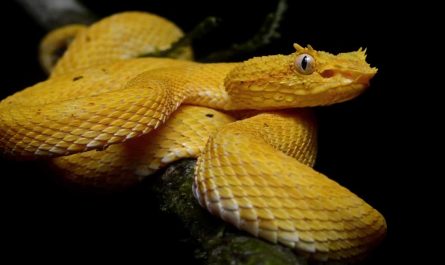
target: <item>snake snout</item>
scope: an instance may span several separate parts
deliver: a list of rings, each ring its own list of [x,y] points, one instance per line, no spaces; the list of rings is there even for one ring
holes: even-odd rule
[[[350,82],[351,83],[355,83],[365,85],[369,85],[369,82],[372,78],[375,75],[376,71],[363,72],[355,71],[346,71],[330,69],[327,69],[323,71],[319,74],[324,78],[331,78],[337,76],[338,76]]]

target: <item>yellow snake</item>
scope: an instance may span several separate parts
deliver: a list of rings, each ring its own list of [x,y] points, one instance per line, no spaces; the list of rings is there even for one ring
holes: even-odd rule
[[[73,26],[50,33],[42,42],[41,64],[51,73],[50,78],[4,99],[0,104],[0,150],[8,156],[26,159],[51,158],[54,166],[68,178],[76,182],[102,186],[123,186],[132,184],[171,162],[186,157],[198,157],[193,191],[200,204],[212,213],[242,230],[271,242],[284,244],[317,260],[350,260],[362,256],[382,239],[386,232],[386,224],[382,215],[350,191],[311,168],[314,163],[316,152],[315,126],[310,112],[305,107],[333,104],[354,98],[366,88],[377,70],[366,63],[363,50],[335,55],[294,44],[296,50],[293,54],[258,57],[239,63],[220,63],[204,64],[186,60],[159,58],[135,58],[140,54],[169,48],[170,44],[182,36],[181,30],[168,20],[155,15],[139,12],[126,12],[103,19],[89,27]],[[54,52],[67,42],[71,43],[61,59],[55,65]],[[191,58],[191,49],[185,49],[181,58]]]

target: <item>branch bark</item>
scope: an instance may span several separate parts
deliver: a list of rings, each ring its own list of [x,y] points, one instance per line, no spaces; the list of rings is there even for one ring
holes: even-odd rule
[[[98,19],[85,7],[75,0],[16,0],[34,19],[38,24],[46,30],[50,31],[56,28],[69,24],[90,24]]]
[[[169,166],[166,170],[152,186],[153,191],[159,199],[159,203],[162,211],[179,219],[190,233],[190,240],[196,244],[195,258],[202,261],[203,264],[213,265],[228,264],[246,265],[251,264],[286,265],[290,264],[299,265],[306,265],[307,261],[303,258],[296,255],[290,249],[280,245],[272,244],[248,235],[235,229],[221,220],[215,218],[202,208],[194,197],[192,191],[192,187],[194,172],[195,160],[189,159],[177,162]]]

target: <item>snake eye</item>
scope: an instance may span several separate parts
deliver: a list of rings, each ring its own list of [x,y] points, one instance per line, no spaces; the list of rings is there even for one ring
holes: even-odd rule
[[[310,55],[306,54],[301,54],[296,58],[295,63],[297,69],[299,73],[303,74],[308,75],[314,72],[314,68],[315,62],[314,58]]]

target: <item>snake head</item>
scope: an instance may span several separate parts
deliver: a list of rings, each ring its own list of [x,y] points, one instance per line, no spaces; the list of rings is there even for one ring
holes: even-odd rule
[[[234,108],[257,109],[277,109],[326,105],[342,102],[356,97],[369,86],[369,82],[376,73],[378,68],[371,67],[366,61],[366,51],[361,49],[354,52],[342,53],[335,55],[326,52],[314,50],[311,46],[303,47],[294,43],[295,52],[289,55],[277,55],[253,58],[242,63],[228,74],[225,81],[226,89],[231,98],[231,103]]]

